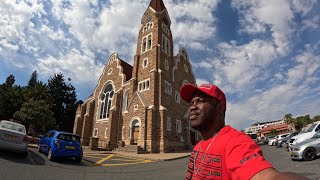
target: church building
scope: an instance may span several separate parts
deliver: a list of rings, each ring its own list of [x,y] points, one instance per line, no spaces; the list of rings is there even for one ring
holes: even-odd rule
[[[183,101],[180,97],[179,91],[183,84],[188,83],[194,84],[196,83],[188,55],[185,49],[181,48],[175,56],[173,53],[173,39],[171,29],[171,21],[167,10],[162,0],[151,0],[151,1],[141,20],[141,26],[138,34],[136,54],[133,60],[133,65],[128,64],[115,53],[111,54],[92,94],[77,110],[74,127],[74,133],[80,135],[83,146],[89,146],[92,148],[101,148],[111,150],[124,150],[129,152],[140,153],[179,152],[187,149],[191,149],[197,140],[196,134],[194,130],[190,128],[188,117],[188,104]]]

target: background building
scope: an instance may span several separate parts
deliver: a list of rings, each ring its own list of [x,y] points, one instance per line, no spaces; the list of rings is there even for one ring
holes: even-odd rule
[[[251,126],[247,128],[246,127],[244,132],[248,134],[251,133],[256,134],[264,128],[268,127],[269,126],[273,126],[283,124],[285,124],[284,120],[274,120],[276,121],[261,122],[263,123],[258,122],[251,125]]]

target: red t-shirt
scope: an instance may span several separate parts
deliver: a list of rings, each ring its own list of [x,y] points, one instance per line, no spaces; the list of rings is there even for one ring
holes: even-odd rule
[[[186,177],[187,180],[204,179],[220,179],[224,180],[233,179],[237,179],[246,180],[252,178],[257,173],[267,168],[272,168],[272,165],[264,159],[260,147],[247,135],[229,126],[226,126],[221,129],[217,136],[204,141],[200,141],[194,148],[189,160],[188,171]]]

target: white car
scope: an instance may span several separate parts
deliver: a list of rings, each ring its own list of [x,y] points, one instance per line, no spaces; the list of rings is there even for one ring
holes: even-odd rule
[[[21,153],[26,156],[28,151],[27,149],[28,145],[27,141],[28,139],[26,135],[26,129],[24,125],[17,123],[5,120],[0,121],[0,149],[12,151],[16,152]]]
[[[280,135],[275,136],[274,138],[270,139],[268,143],[270,146],[274,146],[277,139]]]
[[[316,133],[320,131],[320,121],[317,122],[313,124],[303,133],[301,133],[291,138],[289,142],[289,147],[290,147],[298,143],[300,143],[309,139],[311,139],[311,137],[313,137]]]

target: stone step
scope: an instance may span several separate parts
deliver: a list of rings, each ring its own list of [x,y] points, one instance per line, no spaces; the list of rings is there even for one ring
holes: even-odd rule
[[[116,148],[115,151],[122,152],[132,153],[139,154],[145,154],[150,153],[149,151],[145,150],[139,146],[135,145],[127,145],[127,146]]]

